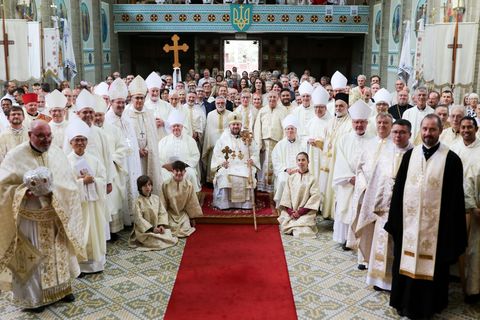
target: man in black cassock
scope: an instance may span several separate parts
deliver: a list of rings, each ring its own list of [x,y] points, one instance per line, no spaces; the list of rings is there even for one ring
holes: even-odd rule
[[[467,244],[466,224],[463,185],[463,170],[460,158],[439,141],[439,136],[442,131],[442,123],[438,116],[431,114],[422,119],[421,130],[422,144],[406,152],[399,168],[394,187],[388,221],[384,229],[392,235],[394,242],[394,258],[392,270],[392,286],[390,304],[401,315],[414,319],[430,317],[446,308],[448,304],[449,266],[457,261],[458,257],[465,252]]]

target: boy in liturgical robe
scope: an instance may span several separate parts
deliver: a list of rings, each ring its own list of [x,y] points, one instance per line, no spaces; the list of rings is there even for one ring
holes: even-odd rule
[[[168,227],[168,214],[160,200],[159,196],[152,194],[153,185],[152,181],[148,176],[142,175],[137,180],[137,184],[139,195],[135,203],[134,218],[134,227],[129,239],[129,247],[142,251],[161,250],[173,246],[178,242],[178,238],[172,235],[171,231]]]
[[[79,261],[81,277],[88,273],[97,273],[103,271],[106,260],[106,230],[108,230],[108,222],[104,213],[106,206],[106,169],[100,160],[96,157],[86,152],[86,147],[88,143],[88,138],[90,134],[90,127],[84,122],[79,119],[75,119],[67,126],[66,135],[73,151],[67,157],[74,173],[77,178],[77,185],[80,192],[81,203],[86,242],[87,261]]]
[[[203,215],[200,205],[193,186],[190,181],[184,179],[186,171],[186,164],[181,161],[176,161],[172,163],[173,177],[170,181],[164,183],[162,187],[164,198],[166,203],[165,207],[168,213],[170,227],[173,235],[180,238],[189,236],[195,231],[193,218],[199,217]]]
[[[316,238],[317,229],[315,219],[320,203],[320,195],[315,176],[309,172],[308,167],[309,163],[308,154],[304,152],[300,152],[296,158],[299,171],[294,174],[289,176],[286,184],[283,193],[280,203],[280,207],[281,213],[278,219],[281,231],[285,234],[293,234],[294,237]]]

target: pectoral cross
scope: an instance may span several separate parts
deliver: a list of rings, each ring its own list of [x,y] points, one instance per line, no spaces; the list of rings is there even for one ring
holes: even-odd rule
[[[242,140],[246,146],[250,146],[252,142],[253,138],[253,133],[247,129],[241,131],[240,135],[242,139]]]
[[[232,149],[229,148],[231,147],[227,146],[225,147],[220,151],[223,153],[224,153],[225,160],[228,161],[229,157],[229,153],[230,154],[233,152]]]
[[[235,151],[233,151],[231,156],[234,161],[237,156]],[[239,156],[240,158],[240,153]]]
[[[179,46],[178,44],[178,40],[180,39],[177,34],[175,34],[170,38],[173,42],[173,46],[166,44],[164,45],[163,50],[167,53],[171,51],[169,50],[172,50],[174,55],[174,59],[173,68],[180,68],[181,64],[179,62],[179,51],[182,50],[183,52],[187,52],[189,48],[189,46],[185,43]]]
[[[143,131],[143,130],[139,133],[142,139],[144,138],[145,134]]]

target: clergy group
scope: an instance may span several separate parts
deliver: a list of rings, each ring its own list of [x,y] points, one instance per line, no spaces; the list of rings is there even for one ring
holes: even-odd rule
[[[454,104],[452,91],[447,88],[438,93],[419,86],[412,93],[400,78],[393,93],[381,87],[380,77],[372,76],[368,88],[366,76],[358,75],[356,85],[349,85],[346,77],[338,71],[317,81],[306,69],[304,75],[253,72],[250,77],[230,72],[226,78],[219,72],[212,78],[207,68],[203,78],[184,82],[152,71],[145,80],[141,76],[115,77],[95,85],[71,89],[67,86],[51,91],[43,85],[17,99],[15,82],[6,82],[0,115],[0,215],[5,227],[0,240],[0,270],[11,285],[14,304],[37,313],[56,301],[73,301],[72,280],[105,270],[107,242],[117,240],[119,231],[132,228],[128,244],[132,250],[159,250],[176,245],[178,238],[190,236],[195,230],[195,219],[202,216],[202,190],[213,187],[212,206],[219,210],[239,209],[248,212],[254,211],[258,192],[270,193],[281,232],[302,239],[316,239],[318,219],[333,220],[333,241],[338,242],[340,250],[355,251],[359,270],[364,270],[366,283],[375,290],[390,294],[390,304],[399,314],[413,319],[430,317],[447,307],[449,282],[452,274],[457,274],[462,283],[467,304],[480,302],[480,181],[478,119],[478,96],[472,92],[461,104]]]

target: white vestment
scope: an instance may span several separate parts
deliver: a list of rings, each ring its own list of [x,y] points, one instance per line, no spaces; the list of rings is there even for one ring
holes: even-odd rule
[[[451,147],[458,142],[463,142],[462,135],[461,137],[460,132],[455,132],[455,130],[451,127],[444,129],[439,137],[440,141],[449,147]]]
[[[24,142],[29,140],[28,134],[28,130],[25,126],[18,130],[13,129],[9,126],[4,132],[0,133],[0,163],[2,162],[8,152],[12,149]]]
[[[248,209],[252,209],[252,202],[253,190],[256,185],[255,173],[260,166],[258,147],[254,140],[249,148],[242,140],[241,137],[237,137],[231,134],[230,130],[226,129],[216,143],[213,152],[211,164],[211,170],[216,173],[213,183],[214,183],[213,205],[218,208],[223,209],[235,208]],[[225,162],[225,151],[227,146],[231,151],[228,155],[229,168],[225,168],[221,165]],[[247,166],[248,159],[252,159],[254,163],[252,167]]]
[[[106,231],[108,228],[108,222],[109,214],[105,214],[106,202],[105,204],[106,188],[105,180],[106,174],[105,168],[99,159],[86,153],[80,157],[72,151],[67,157],[71,167],[77,179],[77,184],[80,194],[85,233],[87,257],[87,261],[82,261],[79,263],[81,272],[91,273],[103,271],[106,260]],[[85,171],[94,178],[94,182],[87,185],[83,183],[83,178],[77,178],[81,175],[80,170]]]
[[[365,133],[360,136],[353,131],[340,138],[336,147],[337,153],[332,182],[335,190],[336,206],[335,210],[333,240],[342,244],[347,240],[348,228],[352,221],[350,206],[354,191],[354,185],[350,183],[350,179],[355,178],[358,160],[362,151],[372,137]]]
[[[220,114],[215,109],[207,114],[206,128],[204,136],[204,140],[202,154],[202,159],[203,163],[206,167],[207,177],[207,182],[212,182],[214,177],[215,172],[210,171],[210,166],[213,150],[214,147],[219,137],[221,136],[225,129],[228,129],[228,116],[230,113],[230,111],[226,110]]]
[[[308,125],[309,121],[315,117],[316,117],[315,112],[315,110],[313,104],[309,104],[311,105],[308,107],[301,105],[293,109],[290,114],[294,115],[298,120],[299,125],[297,129],[297,135],[302,141],[308,134]]]
[[[53,139],[52,140],[52,144],[56,144],[55,145],[60,148],[63,148],[64,143],[65,139],[65,129],[68,125],[68,121],[66,120],[61,121],[63,122],[57,123],[52,120],[48,123],[51,129]]]
[[[326,184],[326,176],[321,174],[321,169],[324,164],[324,155],[323,150],[327,132],[328,122],[332,117],[327,113],[321,118],[316,116],[310,120],[307,126],[307,135],[304,142],[307,146],[308,153],[309,157],[309,171],[316,177],[318,186]],[[315,139],[315,144],[314,146],[307,144],[309,139]]]
[[[410,121],[412,127],[411,131],[412,135],[411,136],[410,141],[415,145],[421,144],[421,122],[426,115],[429,114],[434,113],[434,109],[428,106],[425,107],[425,109],[421,110],[416,106],[415,107],[407,109],[403,114],[402,118]]]
[[[159,160],[160,166],[173,163],[174,161],[179,160],[187,164],[185,179],[189,180],[194,188],[195,193],[201,191],[200,178],[197,173],[196,169],[200,158],[200,153],[194,138],[183,133],[180,137],[177,137],[172,133],[163,138],[158,144],[159,154]],[[161,171],[162,173],[162,178],[164,182],[171,180],[173,176],[172,172],[162,167]]]
[[[132,218],[127,209],[128,207],[128,203],[126,197],[126,190],[128,171],[125,161],[129,153],[129,149],[125,142],[121,131],[119,128],[112,124],[105,122],[101,128],[105,132],[109,146],[111,150],[114,172],[112,187],[112,192],[107,195],[107,207],[110,212],[110,232],[115,233],[123,229],[124,225],[130,226],[132,223]]]
[[[147,175],[153,180],[153,189],[152,193],[160,195],[161,183],[162,183],[161,176],[161,168],[158,162],[159,155],[158,152],[158,141],[155,122],[155,118],[153,112],[144,108],[140,112],[133,107],[125,110],[125,115],[131,123],[134,130],[139,149],[145,149],[149,152],[144,158],[140,157],[140,161],[142,170],[142,174]],[[139,152],[139,150],[135,150],[134,152]]]
[[[296,158],[298,153],[307,151],[306,145],[302,141],[299,137],[295,141],[290,141],[285,137],[277,143],[273,149],[271,157],[272,159],[273,169],[275,176],[275,188],[274,199],[278,208],[282,196],[284,187],[287,180],[290,175],[285,171],[288,169],[297,169]]]
[[[385,290],[391,290],[391,271],[393,259],[393,243],[391,237],[384,229],[385,224],[387,221],[395,178],[403,156],[403,154],[414,146],[410,144],[402,150],[389,141],[384,147],[371,171],[369,180],[365,192],[355,228],[355,236],[360,239],[359,248],[365,257],[369,256],[368,265],[367,284],[377,286]],[[371,241],[362,241],[366,237]],[[370,234],[373,225],[373,235]]]
[[[336,159],[336,145],[340,138],[347,133],[352,131],[351,117],[347,115],[340,118],[336,117],[332,118],[328,123],[325,142],[323,146],[324,162],[320,169],[320,190],[322,198],[321,202],[322,206],[322,216],[325,218],[333,218],[335,209],[335,192],[333,186],[333,176]]]
[[[287,109],[282,105],[273,108],[267,106],[260,109],[258,113],[254,126],[254,138],[260,150],[260,155],[261,169],[258,175],[258,190],[274,193],[274,177],[273,166],[271,157],[271,153],[276,144],[283,138],[284,132],[283,134],[282,121],[288,114]]]
[[[121,133],[121,139],[127,148],[126,152],[127,152],[126,156],[121,164],[127,173],[127,177],[125,183],[125,191],[124,198],[127,204],[123,206],[123,213],[124,223],[128,221],[127,217],[131,217],[134,211],[135,201],[138,196],[137,181],[138,177],[142,174],[137,142],[134,129],[128,119],[123,115],[119,118],[111,108],[105,115],[105,123],[111,124],[119,129]]]
[[[465,270],[466,284],[466,294],[471,295],[480,294],[480,217],[475,214],[470,214],[468,237],[468,246],[465,255],[466,266]],[[480,208],[480,165],[478,161],[473,161],[465,168],[464,166],[465,177],[464,181],[465,201],[466,210]]]
[[[281,232],[287,234],[291,234],[295,237],[316,238],[317,229],[315,219],[318,208],[320,204],[320,197],[316,180],[313,174],[308,171],[304,173],[296,173],[288,177],[280,203],[281,213],[278,219]],[[291,209],[300,213],[300,217],[296,218],[291,215]]]
[[[159,98],[155,103],[149,99],[146,99],[144,106],[145,108],[152,111],[155,117],[155,119],[159,119],[164,121],[164,125],[160,127],[156,126],[157,130],[157,137],[159,141],[168,134],[166,130],[166,122],[170,113],[172,109],[171,104]]]
[[[258,113],[258,109],[257,109],[252,105],[248,105],[248,107],[243,107],[245,106],[241,105],[239,107],[235,109],[234,113],[242,116],[242,129],[247,129],[252,132],[253,132],[253,128],[256,117]]]

